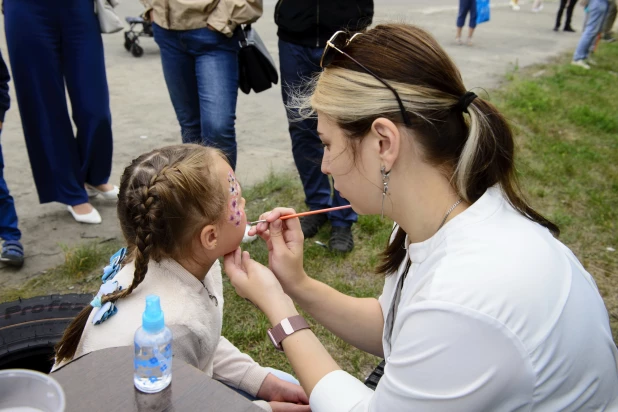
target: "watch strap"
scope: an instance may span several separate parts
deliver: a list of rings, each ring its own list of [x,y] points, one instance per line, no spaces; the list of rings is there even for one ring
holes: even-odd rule
[[[273,344],[277,349],[282,350],[281,343],[284,339],[295,332],[299,330],[310,328],[309,324],[306,321],[302,316],[298,315],[283,319],[279,324],[268,330],[268,334]]]

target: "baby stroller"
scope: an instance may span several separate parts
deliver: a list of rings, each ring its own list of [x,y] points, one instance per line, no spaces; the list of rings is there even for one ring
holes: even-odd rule
[[[152,22],[142,16],[138,17],[126,17],[126,20],[130,27],[124,34],[125,39],[124,46],[126,50],[131,52],[134,57],[142,57],[144,50],[139,44],[139,37],[153,37]],[[141,25],[141,30],[137,30],[137,25]]]

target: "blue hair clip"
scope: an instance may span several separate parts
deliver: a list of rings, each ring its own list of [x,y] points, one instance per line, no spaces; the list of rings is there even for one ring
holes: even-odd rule
[[[117,252],[110,258],[109,265],[106,266],[103,271],[102,281],[105,282],[114,278],[115,276],[121,268],[122,262],[126,256],[127,252],[127,248],[122,248]]]
[[[123,289],[118,282],[113,280],[117,273],[120,271],[122,262],[126,256],[127,252],[127,248],[122,248],[110,258],[109,264],[104,269],[102,279],[103,283],[100,288],[97,294],[90,304],[93,308],[97,309],[92,321],[96,325],[100,324],[112,316],[117,313],[117,308],[114,303],[110,302],[102,304],[101,300],[103,296]]]

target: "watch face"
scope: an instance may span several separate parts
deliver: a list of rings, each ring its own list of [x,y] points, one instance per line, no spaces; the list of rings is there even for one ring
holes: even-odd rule
[[[276,340],[272,334],[271,331],[271,329],[267,329],[267,334],[273,345],[277,350],[282,351],[282,347],[281,346]]]

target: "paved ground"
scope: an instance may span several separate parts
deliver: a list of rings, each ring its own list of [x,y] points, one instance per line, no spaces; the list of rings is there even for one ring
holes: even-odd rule
[[[557,2],[546,2],[544,10],[539,14],[530,13],[530,0],[517,13],[509,9],[505,0],[494,1],[491,22],[478,26],[474,47],[457,46],[454,41],[457,0],[375,0],[376,22],[403,21],[420,25],[434,34],[460,67],[467,87],[490,89],[498,86],[505,73],[517,65],[521,67],[541,62],[575,48],[579,35],[552,31]],[[180,133],[163,79],[158,50],[152,39],[143,39],[144,56],[136,59],[124,50],[122,33],[104,36],[108,80],[110,87],[115,147],[112,182],[117,183],[123,169],[134,157],[154,147],[180,142]],[[13,108],[7,113],[2,139],[5,162],[5,175],[10,189],[16,201],[27,257],[25,266],[19,271],[0,266],[0,285],[15,285],[63,261],[60,245],[73,245],[79,242],[120,236],[113,204],[95,203],[104,220],[104,224],[96,226],[76,224],[62,204],[39,205],[29,165],[16,103],[12,92]],[[257,95],[239,95],[237,129],[239,151],[238,174],[244,184],[252,184],[263,179],[271,169],[277,171],[293,170],[293,163],[280,91],[277,87]],[[278,60],[276,29],[273,18],[275,0],[265,0],[264,15],[255,26],[275,59]],[[125,0],[117,9],[120,17],[137,15],[142,11],[138,0]],[[584,12],[578,7],[575,12],[574,27],[581,27]],[[0,47],[6,56],[3,26],[0,31]]]

